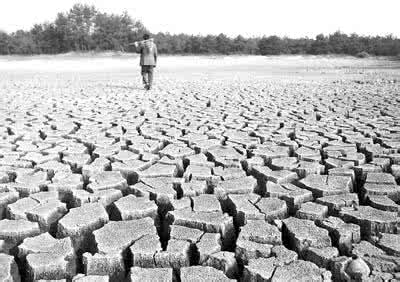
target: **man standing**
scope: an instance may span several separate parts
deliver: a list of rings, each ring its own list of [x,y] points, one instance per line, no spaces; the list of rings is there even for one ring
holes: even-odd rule
[[[150,38],[149,34],[144,34],[143,41],[137,42],[134,43],[137,53],[140,53],[140,59],[141,73],[143,81],[144,86],[146,90],[150,90],[152,88],[154,69],[157,63],[157,47],[152,38]]]

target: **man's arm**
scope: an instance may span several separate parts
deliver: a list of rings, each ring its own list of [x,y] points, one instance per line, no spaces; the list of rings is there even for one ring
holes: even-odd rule
[[[132,42],[134,43],[129,43],[128,46],[132,46],[132,44],[135,48],[135,52],[137,53],[141,53],[141,47],[138,42]]]

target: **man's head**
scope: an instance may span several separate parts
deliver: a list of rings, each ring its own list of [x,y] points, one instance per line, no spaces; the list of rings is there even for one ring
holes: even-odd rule
[[[143,40],[147,40],[150,39],[150,35],[146,33],[146,34],[143,35]]]

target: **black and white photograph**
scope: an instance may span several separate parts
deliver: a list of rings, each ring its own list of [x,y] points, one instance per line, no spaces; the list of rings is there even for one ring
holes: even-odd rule
[[[166,0],[3,0],[0,4],[0,282],[283,282],[400,281],[400,1],[396,0],[206,0],[200,1]]]

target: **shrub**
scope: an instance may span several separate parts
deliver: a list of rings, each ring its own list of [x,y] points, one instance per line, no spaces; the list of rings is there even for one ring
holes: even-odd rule
[[[360,52],[356,54],[356,57],[361,58],[366,58],[370,57],[370,54],[368,52],[364,51]]]

